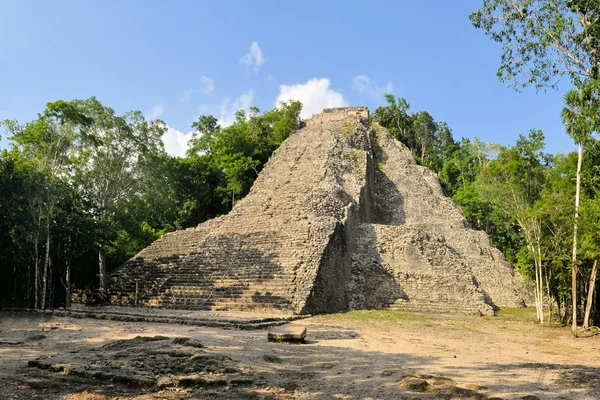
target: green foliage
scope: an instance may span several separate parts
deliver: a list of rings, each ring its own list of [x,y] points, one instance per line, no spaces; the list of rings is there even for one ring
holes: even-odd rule
[[[600,3],[596,0],[483,0],[483,7],[471,14],[470,18],[475,27],[483,30],[495,41],[502,45],[502,56],[497,74],[502,81],[508,81],[517,89],[531,85],[538,89],[555,88],[563,75],[569,76],[573,88],[564,97],[565,106],[561,114],[567,133],[579,147],[577,169],[576,191],[573,223],[571,295],[572,328],[573,334],[577,336],[577,294],[582,292],[577,288],[578,258],[577,246],[579,217],[581,164],[584,150],[588,142],[593,141],[592,134],[600,131],[600,51]],[[554,285],[555,273],[562,276],[562,268],[557,271],[555,267],[564,263],[564,256],[552,257],[551,267],[543,267],[541,248],[555,249],[561,241],[553,228],[560,228],[567,222],[564,218],[562,223],[543,227],[541,222],[562,215],[562,210],[566,210],[566,198],[552,191],[542,192],[535,203],[531,204],[531,196],[536,195],[537,187],[528,186],[523,188],[526,192],[527,207],[521,207],[520,216],[516,218],[525,232],[530,248],[533,238],[537,247],[536,264],[536,281],[541,282],[540,270],[547,271],[548,292],[560,285]],[[556,214],[547,214],[546,210],[551,208],[552,201],[565,203]],[[548,243],[544,228],[549,228],[551,239]],[[534,170],[525,165],[528,171],[535,174],[540,170]],[[539,312],[541,301],[538,301],[538,318],[543,317]],[[542,287],[538,283],[536,292],[541,293]],[[551,201],[545,201],[544,196],[551,196]],[[528,183],[535,182],[528,176]],[[584,208],[585,198],[580,206]]]
[[[230,126],[223,128],[218,125],[216,119],[211,116],[202,116],[191,126],[197,129],[194,133],[187,154],[190,159],[197,157],[206,157],[205,161],[210,164],[210,169],[220,172],[216,190],[224,203],[229,203],[232,208],[236,201],[247,194],[256,178],[272,153],[290,133],[299,128],[301,106],[300,102],[291,102],[281,103],[279,107],[260,115],[257,108],[252,109],[249,116],[243,110],[236,113],[236,121]]]
[[[418,162],[438,172],[440,171],[453,152],[457,150],[459,146],[455,143],[451,130],[445,122],[436,122],[432,116],[426,111],[422,111],[414,113],[409,112],[410,104],[403,98],[395,99],[393,95],[386,93],[385,98],[389,105],[378,107],[373,114],[373,119],[376,123],[375,128],[379,125],[386,128],[392,136],[407,146],[412,152]]]
[[[356,126],[354,122],[353,121],[349,121],[345,123],[341,131],[341,132],[344,137],[348,137],[349,136],[356,130]]]
[[[362,167],[365,160],[366,155],[364,151],[358,150],[351,150],[348,154],[348,159],[352,172],[359,177],[363,175],[364,171]]]
[[[497,74],[502,81],[512,82],[512,87],[519,88],[532,85],[539,89],[551,88],[557,85],[562,75],[569,75],[573,81],[579,79],[583,76],[591,76],[598,63],[596,52],[598,41],[595,36],[598,32],[598,5],[588,0],[483,0],[482,8],[470,14],[471,21],[475,27],[483,30],[493,40],[502,45],[502,54]]]

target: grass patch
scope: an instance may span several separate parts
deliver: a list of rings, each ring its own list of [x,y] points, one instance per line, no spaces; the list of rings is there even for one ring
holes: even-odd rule
[[[315,316],[314,318],[319,322],[330,323],[338,321],[363,322],[433,322],[433,318],[426,315],[387,310],[354,310],[348,312]]]
[[[374,131],[375,131],[376,135],[381,135],[383,132],[383,128],[379,123],[375,122],[371,122],[371,126]]]
[[[356,150],[352,150],[347,155],[350,165],[352,172],[360,176],[363,170],[364,161],[366,157],[366,153],[364,151]]]
[[[518,321],[527,322],[536,321],[536,309],[533,307],[529,307],[525,308],[521,307],[508,307],[500,309],[497,313],[497,318],[508,321]]]
[[[347,137],[351,135],[357,128],[357,126],[354,121],[347,121],[344,125],[341,130],[341,132],[344,137]]]

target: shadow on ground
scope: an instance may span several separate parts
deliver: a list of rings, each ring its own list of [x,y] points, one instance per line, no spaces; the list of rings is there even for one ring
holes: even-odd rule
[[[351,329],[333,326],[311,325],[309,337],[313,342],[304,345],[271,343],[266,342],[266,331],[247,332],[153,324],[125,324],[112,321],[91,321],[83,326],[84,331],[68,331],[70,323],[81,323],[75,320],[32,316],[17,328],[11,328],[5,313],[0,313],[0,339],[11,338],[12,342],[0,344],[0,398],[4,400],[59,399],[63,400],[152,399],[333,399],[456,399],[487,400],[499,393],[502,399],[546,399],[599,399],[600,368],[573,364],[532,363],[508,364],[483,363],[467,366],[455,365],[437,357],[410,354],[410,350],[395,354],[360,349],[361,337]],[[104,379],[93,371],[129,376],[118,371],[124,364],[156,383]],[[135,327],[136,335],[148,336],[158,331],[167,338],[155,340],[126,340],[134,337],[130,326]],[[52,364],[68,364],[92,373],[70,374]],[[475,374],[488,380],[489,384],[474,385],[469,378]],[[532,371],[539,379],[539,385],[531,382]],[[158,388],[159,378],[172,380]],[[43,365],[26,366],[33,360],[39,360]],[[172,379],[181,375],[195,377],[185,380]],[[40,334],[39,325],[49,327]],[[190,339],[175,339],[187,335]],[[147,335],[136,333],[147,330]],[[52,330],[52,324],[61,325]],[[37,335],[36,340],[26,340]]]

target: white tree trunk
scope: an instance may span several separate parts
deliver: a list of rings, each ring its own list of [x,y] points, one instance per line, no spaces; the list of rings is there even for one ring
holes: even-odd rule
[[[595,285],[597,270],[597,260],[594,260],[593,266],[590,278],[588,294],[583,325],[584,330],[589,328],[589,319],[591,311],[591,307],[593,302]]]
[[[42,277],[42,287],[41,304],[41,308],[43,311],[46,307],[46,303],[48,280],[48,271],[50,263],[50,243],[51,239],[50,234],[50,216],[48,213],[46,224],[46,241],[45,254],[44,267]]]
[[[580,198],[580,192],[581,172],[583,152],[583,145],[579,143],[578,154],[577,172],[576,179],[576,195],[575,204],[574,227],[573,238],[572,261],[572,283],[571,287],[572,303],[572,332],[574,336],[577,336],[577,274],[578,270],[577,265],[577,227]]]
[[[38,240],[37,235],[34,240],[35,240],[34,247],[34,256],[35,260],[34,261],[35,265],[34,290],[34,299],[35,303],[34,308],[38,309],[39,305],[39,278],[40,272],[39,259]]]

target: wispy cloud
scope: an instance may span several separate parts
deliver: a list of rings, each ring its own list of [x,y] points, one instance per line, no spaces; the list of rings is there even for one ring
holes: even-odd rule
[[[151,120],[157,119],[161,117],[164,113],[166,106],[163,102],[154,106],[148,113],[148,118]]]
[[[229,97],[225,97],[218,106],[218,123],[223,127],[229,126],[235,122],[235,113],[239,110],[244,110],[248,113],[250,106],[251,108],[254,98],[254,91],[251,89],[242,94],[232,101]]]
[[[346,101],[341,93],[330,88],[331,84],[330,80],[326,78],[313,78],[304,83],[289,85],[281,85],[279,94],[274,102],[276,107],[281,101],[296,100],[302,102],[302,106],[301,118],[306,119],[311,118],[313,114],[322,112],[324,108],[347,106]]]
[[[389,81],[383,86],[378,85],[377,82],[362,74],[353,78],[352,85],[353,90],[357,91],[357,92],[366,94],[370,99],[375,101],[379,101],[383,100],[384,94],[388,93],[392,93],[394,89],[393,83]]]
[[[267,62],[267,58],[264,57],[262,50],[256,41],[251,44],[250,48],[249,53],[245,55],[240,59],[240,63],[247,65],[252,66],[255,72],[259,71],[263,64]]]
[[[182,103],[188,103],[194,93],[201,91],[204,95],[209,95],[213,93],[215,88],[215,84],[213,79],[207,76],[201,76],[199,79],[200,86],[200,90],[194,90],[190,89],[184,91],[180,99]]]
[[[205,76],[201,76],[200,79],[200,83],[202,90],[203,93],[209,95],[207,94],[211,94],[214,90],[215,86],[214,81],[212,78]]]

